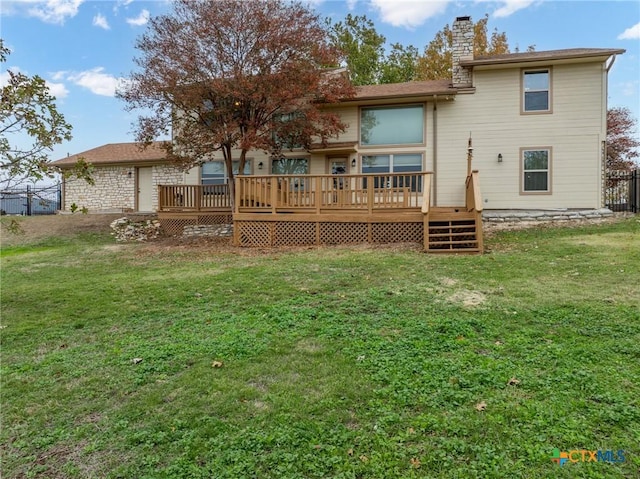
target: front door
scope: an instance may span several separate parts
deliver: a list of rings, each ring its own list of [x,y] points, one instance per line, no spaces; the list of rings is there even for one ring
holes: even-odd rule
[[[348,174],[348,158],[329,158],[328,163],[328,172],[331,174]]]
[[[152,194],[153,190],[152,183],[152,167],[141,167],[137,169],[137,211],[144,212],[153,212],[153,207]]]

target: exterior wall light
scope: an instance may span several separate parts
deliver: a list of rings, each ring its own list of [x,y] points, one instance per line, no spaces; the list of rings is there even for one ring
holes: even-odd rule
[[[354,157],[351,162],[351,167],[354,168],[356,167],[356,160]]]
[[[258,165],[258,169],[261,170],[263,169],[263,162],[259,162]]]
[[[502,162],[503,160],[503,155],[500,153],[499,153],[497,158],[498,162]]]

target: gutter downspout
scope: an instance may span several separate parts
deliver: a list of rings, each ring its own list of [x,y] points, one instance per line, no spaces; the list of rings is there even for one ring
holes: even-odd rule
[[[432,155],[433,159],[433,179],[432,183],[433,195],[433,206],[437,206],[438,202],[438,195],[437,186],[438,182],[437,165],[437,99],[437,95],[434,95],[433,118],[433,151]]]
[[[605,112],[604,125],[605,139],[601,141],[601,176],[599,207],[605,207],[606,197],[607,151],[608,146],[606,139],[607,131],[608,127],[607,123],[608,101],[608,75],[616,59],[617,55],[612,55],[611,59],[608,65],[605,65],[603,100],[603,108]]]

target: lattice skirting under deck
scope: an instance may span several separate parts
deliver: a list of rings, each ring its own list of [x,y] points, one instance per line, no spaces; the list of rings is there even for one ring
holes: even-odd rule
[[[167,216],[159,215],[159,219],[164,233],[171,236],[182,235],[185,227],[188,226],[204,225],[223,224],[228,224],[232,223],[232,214],[220,213],[218,214],[186,215],[173,217],[168,215]]]
[[[358,222],[302,222],[280,221],[234,221],[234,237],[237,245],[249,247],[291,246],[300,245],[347,244],[376,243],[423,242],[423,223],[409,222],[382,222],[378,223]]]

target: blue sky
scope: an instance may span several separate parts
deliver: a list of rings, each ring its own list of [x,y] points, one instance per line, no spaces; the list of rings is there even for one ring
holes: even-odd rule
[[[108,143],[133,141],[132,126],[136,114],[124,112],[122,102],[113,96],[118,83],[131,72],[136,51],[134,45],[136,38],[144,32],[149,17],[169,12],[172,4],[167,0],[150,1],[128,0],[106,1],[71,0],[3,0],[0,4],[0,35],[12,52],[0,75],[0,82],[7,68],[16,69],[30,75],[38,74],[45,79],[56,97],[59,109],[73,126],[73,139],[55,148],[50,157],[55,160]],[[489,13],[489,29],[506,32],[512,52],[517,46],[523,51],[532,44],[537,51],[581,47],[608,48],[623,48],[627,52],[617,58],[609,75],[609,106],[624,106],[629,108],[636,119],[640,118],[640,0],[626,1],[466,0],[351,0],[347,1],[307,0],[319,13],[336,21],[343,19],[348,13],[364,15],[373,20],[379,33],[384,34],[389,43],[412,44],[421,50],[445,24],[451,24],[456,16],[471,15],[474,21]]]

